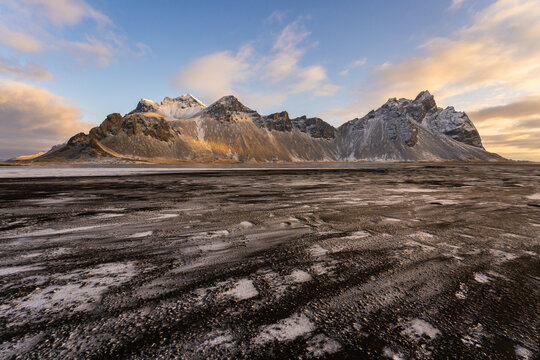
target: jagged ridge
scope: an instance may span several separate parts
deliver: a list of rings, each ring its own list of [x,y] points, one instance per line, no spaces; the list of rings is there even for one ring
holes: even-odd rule
[[[363,117],[346,122],[337,129],[319,118],[310,118],[303,116],[291,119],[286,111],[263,116],[244,105],[234,96],[226,96],[207,107],[191,95],[184,95],[173,99],[165,98],[160,104],[150,100],[142,99],[134,110],[123,117],[119,114],[110,114],[101,125],[91,130],[88,135],[78,134],[60,149],[41,157],[75,159],[97,156],[117,156],[111,154],[148,159],[207,161],[225,160],[242,161],[358,161],[381,160],[385,161],[452,160],[488,160],[501,159],[498,155],[486,152],[476,129],[465,113],[455,111],[453,107],[439,108],[429,91],[423,91],[413,100],[392,98],[377,110],[373,110]]]

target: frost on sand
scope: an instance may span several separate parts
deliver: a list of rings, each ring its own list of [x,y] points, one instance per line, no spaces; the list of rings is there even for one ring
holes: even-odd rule
[[[260,344],[264,344],[275,340],[284,341],[292,340],[310,333],[315,329],[314,324],[304,315],[296,314],[282,320],[277,323],[262,328],[260,334],[256,337],[255,341]]]

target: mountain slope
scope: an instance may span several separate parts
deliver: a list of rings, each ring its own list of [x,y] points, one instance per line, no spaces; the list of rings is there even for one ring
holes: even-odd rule
[[[77,134],[61,147],[38,158],[42,160],[58,159],[75,160],[115,158],[154,161],[168,161],[179,160],[203,162],[221,161],[225,160],[267,162],[345,161],[494,160],[503,158],[484,150],[479,134],[465,113],[456,111],[451,107],[444,109],[437,107],[432,95],[424,90],[414,100],[390,98],[381,108],[371,111],[365,116],[345,123],[337,129],[320,119],[303,116],[291,119],[286,111],[264,116],[244,105],[235,96],[225,96],[208,107],[191,95],[184,95],[173,99],[165,98],[160,104],[150,100],[142,99],[134,110],[124,116],[117,114],[110,114],[101,125],[90,130],[89,134]]]
[[[498,155],[486,152],[482,146],[480,137],[475,127],[465,113],[456,112],[451,108],[442,109],[437,107],[432,95],[425,91],[418,95],[415,100],[390,98],[381,108],[372,111],[362,118],[351,120],[338,128],[340,135],[338,139],[341,158],[348,161],[367,160],[393,161],[446,160],[488,160],[500,158]]]

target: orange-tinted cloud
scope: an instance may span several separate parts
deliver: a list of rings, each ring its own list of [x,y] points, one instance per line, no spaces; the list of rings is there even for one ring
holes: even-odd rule
[[[33,53],[43,51],[43,46],[39,40],[30,35],[21,32],[13,31],[1,25],[0,26],[0,42],[4,43],[10,47],[20,51]]]
[[[358,91],[359,101],[344,109],[330,109],[321,114],[342,122],[364,114],[372,108],[378,106],[391,97],[414,97],[420,90],[429,89],[441,105],[454,105],[458,110],[471,111],[471,119],[478,122],[477,127],[482,136],[503,135],[499,138],[492,138],[497,147],[491,147],[490,141],[484,142],[488,150],[504,152],[502,139],[510,139],[511,130],[504,126],[510,119],[537,114],[539,96],[531,98],[540,92],[540,2],[536,0],[497,0],[474,15],[471,24],[463,27],[448,36],[429,39],[419,47],[416,55],[395,63],[385,63],[373,68],[369,85]],[[512,141],[512,154],[537,154],[536,150],[540,145],[540,139],[533,152],[529,151],[535,142]],[[463,1],[453,1],[453,7],[465,6]],[[525,158],[540,160],[539,155],[532,155]],[[527,150],[518,146],[529,146]]]
[[[16,65],[0,59],[0,75],[4,75],[13,78],[30,79],[49,80],[53,78],[52,74],[43,67],[35,64],[31,62],[23,66]]]
[[[75,133],[89,130],[91,125],[80,121],[81,117],[80,110],[68,100],[41,88],[17,82],[0,82],[0,126],[2,130],[0,134],[0,158],[6,158],[46,150],[53,145],[64,142]]]

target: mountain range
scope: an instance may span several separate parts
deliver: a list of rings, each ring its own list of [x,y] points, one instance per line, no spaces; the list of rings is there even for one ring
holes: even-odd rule
[[[134,110],[123,116],[118,113],[111,114],[98,126],[85,133],[76,134],[66,142],[35,158],[34,161],[111,161],[122,160],[160,162],[188,161],[193,162],[343,162],[366,161],[446,161],[502,160],[500,156],[485,150],[478,132],[467,115],[450,107],[444,109],[437,106],[433,96],[427,91],[422,91],[414,100],[390,98],[385,104],[362,117],[351,120],[336,128],[319,118],[303,116],[292,119],[286,111],[263,116],[244,105],[235,96],[225,96],[208,106],[191,95],[184,95],[174,98],[167,97],[160,103],[142,98]]]

